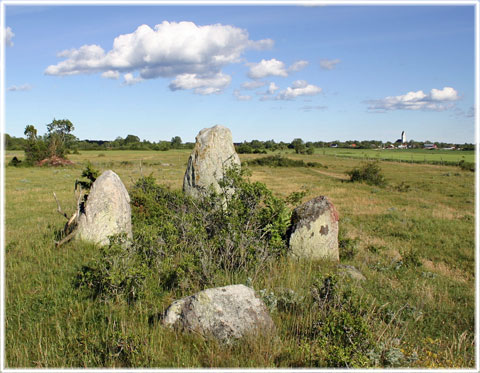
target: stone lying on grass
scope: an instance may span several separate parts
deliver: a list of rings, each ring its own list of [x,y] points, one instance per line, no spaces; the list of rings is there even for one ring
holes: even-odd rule
[[[333,204],[325,196],[319,196],[301,205],[294,210],[292,214],[291,226],[289,240],[289,245],[292,255],[299,258],[316,259],[324,259],[339,260],[338,237],[338,214]]]
[[[162,324],[182,331],[195,332],[207,337],[212,337],[222,342],[229,342],[249,334],[257,335],[261,333],[267,333],[274,330],[274,324],[263,301],[257,297],[253,289],[243,285],[232,285],[223,287],[208,289],[173,302],[165,312]]]
[[[355,267],[350,265],[346,265],[340,264],[338,266],[340,275],[345,276],[347,276],[354,280],[362,281],[366,280],[365,276]]]
[[[111,170],[107,170],[100,176],[96,179],[92,186],[83,210],[80,214],[78,221],[78,231],[75,238],[85,241],[101,245],[105,245],[109,244],[109,236],[124,233],[131,239],[132,235],[130,197],[124,185],[118,175]]]
[[[183,184],[183,190],[186,194],[196,198],[200,197],[210,186],[217,192],[221,190],[218,183],[224,176],[225,171],[234,166],[240,167],[241,163],[239,157],[234,148],[231,131],[223,126],[217,125],[213,127],[202,129],[196,137],[196,141],[195,146],[189,158]]]

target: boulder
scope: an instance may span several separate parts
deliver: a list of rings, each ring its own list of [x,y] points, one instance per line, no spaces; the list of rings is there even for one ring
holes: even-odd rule
[[[83,209],[80,214],[78,221],[78,230],[76,236],[77,239],[101,245],[105,245],[109,244],[109,236],[122,233],[126,233],[128,237],[132,238],[130,196],[118,175],[111,170],[107,170],[96,179],[91,188]]]
[[[355,267],[350,265],[346,265],[340,264],[338,266],[339,270],[339,274],[342,276],[347,276],[354,280],[361,281],[365,281],[366,279],[364,275]]]
[[[254,290],[244,285],[232,285],[223,287],[208,289],[173,302],[166,311],[163,318],[163,324],[181,331],[195,332],[207,337],[212,337],[222,342],[227,343],[249,334],[267,333],[274,330],[274,324],[263,301],[255,294]]]
[[[231,131],[223,126],[217,125],[213,127],[202,129],[196,137],[196,142],[193,150],[189,158],[183,184],[183,190],[186,194],[196,198],[201,196],[211,186],[217,192],[221,192],[218,182],[223,178],[225,171],[233,166],[240,167],[241,163],[239,157],[236,152],[233,143]]]
[[[338,214],[333,204],[324,196],[319,196],[299,206],[293,211],[289,236],[289,246],[292,255],[300,258],[315,259],[329,259],[339,261],[338,236]]]

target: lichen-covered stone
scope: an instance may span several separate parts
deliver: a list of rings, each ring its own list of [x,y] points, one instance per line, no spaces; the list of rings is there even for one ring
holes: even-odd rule
[[[212,337],[222,342],[229,342],[249,334],[269,333],[274,329],[274,324],[263,301],[255,294],[254,290],[244,285],[232,285],[223,287],[208,289],[173,302],[165,312],[162,324],[182,331],[195,332],[207,337]]]
[[[333,204],[324,196],[319,196],[297,207],[293,212],[289,240],[289,245],[292,255],[300,258],[317,259],[326,259],[339,260],[338,239],[338,214]]]
[[[237,153],[234,148],[231,131],[223,126],[217,125],[213,127],[202,129],[196,137],[196,142],[193,150],[189,158],[183,184],[183,189],[186,194],[196,198],[201,196],[211,186],[216,192],[220,192],[220,187],[218,183],[224,176],[225,171],[233,166],[240,167],[241,163]]]
[[[118,175],[111,170],[107,170],[98,177],[91,187],[84,209],[78,220],[78,231],[75,238],[85,241],[101,245],[107,245],[109,242],[109,236],[122,233],[126,233],[128,237],[132,237],[130,198],[128,192]]]

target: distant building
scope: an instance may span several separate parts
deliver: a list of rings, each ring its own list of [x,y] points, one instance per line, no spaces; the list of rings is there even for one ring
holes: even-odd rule
[[[437,149],[437,146],[435,144],[425,143],[424,145],[424,149]]]
[[[334,143],[329,146],[332,148],[337,148],[338,146],[338,144]]]
[[[405,131],[402,131],[401,138],[396,140],[395,143],[396,147],[400,149],[405,149],[408,147],[406,135]]]

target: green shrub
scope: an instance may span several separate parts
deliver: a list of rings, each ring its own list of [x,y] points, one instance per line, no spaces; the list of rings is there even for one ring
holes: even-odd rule
[[[302,160],[295,160],[283,157],[280,155],[273,155],[271,156],[263,157],[254,159],[244,162],[244,165],[249,166],[259,166],[282,167],[306,167],[319,168],[321,167],[328,168],[320,163],[316,162],[305,162]]]
[[[458,165],[462,170],[475,172],[475,163],[471,162],[464,162],[466,161],[462,159],[458,164]]]
[[[363,166],[359,168],[355,168],[345,173],[349,176],[351,182],[364,182],[370,185],[382,186],[386,186],[386,181],[384,176],[377,160],[372,162],[366,162]]]
[[[131,302],[141,296],[146,273],[155,273],[160,290],[178,290],[184,292],[214,284],[216,279],[236,275],[255,277],[267,262],[282,256],[287,251],[286,235],[291,213],[284,200],[278,198],[262,183],[249,181],[237,169],[228,170],[221,183],[222,193],[209,192],[201,199],[195,200],[178,191],[174,191],[156,184],[152,176],[140,178],[131,192],[133,239],[129,245],[122,244],[118,239],[111,242],[110,246],[102,249],[100,260],[81,269],[77,283],[79,287],[89,290],[92,296],[103,298],[122,296]],[[233,187],[235,194],[229,192]]]

